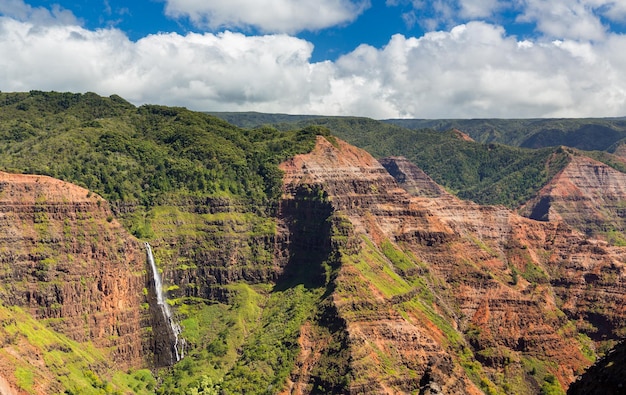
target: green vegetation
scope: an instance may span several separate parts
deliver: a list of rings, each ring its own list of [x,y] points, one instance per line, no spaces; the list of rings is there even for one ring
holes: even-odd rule
[[[555,146],[567,146],[587,150],[609,150],[617,142],[626,137],[626,120],[610,118],[589,118],[585,119],[482,119],[460,120],[423,120],[401,119],[384,121],[392,124],[405,127],[409,129],[420,129],[427,128],[439,131],[445,131],[456,128],[470,135],[474,140],[484,143],[497,143],[523,147],[536,148]]]
[[[254,335],[248,338],[242,348],[242,356],[227,376],[224,388],[229,393],[237,394],[244,393],[263,393],[272,394],[281,389],[285,380],[293,368],[299,349],[297,340],[300,332],[300,328],[307,319],[313,318],[311,315],[322,293],[322,288],[315,291],[308,290],[300,286],[271,294],[268,300],[260,320],[260,324],[263,330],[256,331]]]
[[[307,152],[313,147],[315,134],[320,129],[283,132],[267,127],[251,130],[242,130],[211,116],[178,108],[148,105],[137,108],[117,96],[101,97],[91,93],[79,94],[32,91],[28,93],[0,93],[0,167],[9,171],[48,175],[81,185],[101,195],[111,202],[131,201],[148,206],[185,196],[220,196],[238,199],[246,203],[263,207],[275,202],[280,190],[280,174],[277,165],[286,158],[301,152]],[[139,236],[145,236],[139,227]]]
[[[542,268],[530,262],[526,264],[524,272],[520,274],[523,278],[532,283],[544,284],[549,282],[549,278],[548,276]]]

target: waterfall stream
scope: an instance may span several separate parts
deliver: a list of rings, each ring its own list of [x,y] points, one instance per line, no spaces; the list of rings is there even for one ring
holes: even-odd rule
[[[146,241],[145,245],[148,261],[152,270],[156,296],[157,298],[157,304],[159,307],[166,323],[168,323],[172,333],[174,341],[172,348],[174,353],[176,362],[180,361],[184,356],[184,347],[185,343],[183,338],[180,337],[182,330],[179,324],[174,319],[170,308],[167,302],[165,292],[163,291],[162,280],[155,263],[151,247]]]

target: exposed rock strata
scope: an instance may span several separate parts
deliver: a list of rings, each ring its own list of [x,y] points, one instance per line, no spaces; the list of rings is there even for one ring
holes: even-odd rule
[[[559,173],[529,202],[522,208],[521,212],[530,218],[545,221],[562,221],[588,235],[596,237],[610,237],[615,235],[610,232],[624,232],[626,228],[626,175],[602,163],[581,155],[570,154],[571,158],[570,163]]]
[[[339,315],[346,321],[351,355],[351,392],[372,391],[380,393],[407,392],[433,386],[447,393],[479,393],[478,384],[486,391],[489,387],[514,388],[517,393],[535,393],[543,383],[528,366],[538,362],[544,374],[553,374],[565,387],[591,363],[583,354],[584,346],[578,333],[586,333],[596,339],[615,338],[626,324],[622,306],[626,304],[626,291],[623,286],[624,250],[590,240],[562,223],[543,223],[523,218],[502,207],[483,207],[459,200],[440,191],[436,197],[422,187],[412,189],[418,196],[411,196],[403,190],[381,165],[366,153],[339,141],[332,143],[320,137],[312,154],[298,156],[284,164],[286,198],[297,195],[295,191],[303,185],[316,186],[327,194],[335,215],[346,218],[353,228],[351,236],[361,246],[357,253],[344,253],[333,299]],[[394,262],[394,254],[375,252],[390,246],[412,258],[412,264]],[[482,364],[484,371],[469,374],[468,367],[474,358]],[[399,171],[406,181],[419,172]],[[427,185],[429,180],[411,180],[412,185]],[[473,357],[467,357],[466,348],[472,349]],[[481,381],[475,385],[470,379]]]
[[[145,365],[145,357],[149,354],[147,338],[141,328],[149,326],[140,304],[145,300],[141,290],[147,285],[144,274],[146,258],[141,246],[131,237],[112,216],[107,204],[103,199],[82,188],[44,176],[14,175],[0,172],[0,303],[5,306],[19,306],[48,327],[80,343],[89,342],[110,355],[111,362],[117,368],[135,367]],[[20,358],[42,358],[22,351]],[[13,377],[14,371],[0,371],[0,376]],[[51,387],[40,389],[45,393],[53,392],[54,382]]]
[[[415,196],[432,197],[440,197],[447,194],[444,188],[440,186],[418,167],[410,162],[405,157],[390,157],[381,159],[380,162],[390,175],[396,180],[398,184],[410,194]]]

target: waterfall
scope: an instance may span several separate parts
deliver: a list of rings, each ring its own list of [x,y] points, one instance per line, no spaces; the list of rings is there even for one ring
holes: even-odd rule
[[[179,324],[174,319],[170,308],[167,302],[165,292],[163,291],[162,280],[155,263],[151,247],[146,241],[145,245],[148,262],[149,263],[153,274],[153,278],[157,300],[157,304],[160,309],[165,322],[169,325],[173,337],[174,343],[172,347],[176,362],[180,361],[184,356],[184,347],[185,343],[183,338],[179,338],[182,330]]]

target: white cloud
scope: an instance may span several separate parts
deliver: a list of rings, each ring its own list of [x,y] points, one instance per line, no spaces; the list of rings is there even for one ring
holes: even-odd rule
[[[626,97],[623,91],[626,86],[626,78],[619,73],[622,62],[611,61],[607,55],[620,48],[621,53],[626,53],[626,40],[613,40],[610,50],[604,45],[593,47],[566,40],[560,44],[543,44],[529,45],[528,41],[520,42],[505,35],[502,28],[479,22],[474,22],[454,28],[449,32],[433,32],[418,39],[395,36],[385,49],[369,51],[366,58],[356,51],[337,61],[338,68],[366,75],[367,79],[380,84],[386,88],[385,104],[391,104],[398,115],[414,117],[495,117],[576,116],[598,116],[623,114]]]
[[[560,39],[589,40],[602,40],[607,33],[608,28],[600,18],[603,16],[615,22],[626,22],[626,2],[619,0],[516,0],[522,13],[517,20],[524,22],[535,23],[538,31],[549,37]]]
[[[600,18],[595,12],[592,4],[594,0],[590,1],[582,0],[523,0],[523,12],[518,19],[519,21],[536,23],[538,31],[550,37],[562,39],[585,40],[599,40],[603,39],[606,32],[606,27],[602,25]]]
[[[71,11],[63,9],[59,5],[55,4],[49,9],[42,7],[35,8],[27,4],[25,4],[23,0],[3,0],[0,3],[0,15],[4,15],[19,20],[24,21],[28,20],[40,25],[61,24],[78,24],[78,20]]]
[[[319,0],[315,1],[307,0],[214,0],[210,1],[200,0],[166,0],[166,14],[175,17],[187,17],[196,25],[213,29],[224,28],[228,29],[254,27],[264,32],[276,32],[293,33],[305,30],[317,30],[353,21],[359,15],[370,6],[369,0]]]
[[[383,49],[362,45],[334,62],[311,63],[312,43],[282,34],[251,36],[231,32],[179,35],[174,33],[151,35],[134,42],[118,29],[89,30],[75,24],[51,23],[44,25],[8,17],[0,17],[0,54],[12,54],[0,57],[0,90],[7,91],[49,90],[82,92],[91,91],[104,95],[119,94],[136,104],[149,103],[186,106],[194,110],[255,111],[339,115],[359,115],[377,118],[402,117],[435,118],[586,116],[624,116],[626,100],[626,36],[606,33],[603,40],[595,42],[567,39],[552,42],[526,39],[522,42],[507,34],[502,27],[482,22],[471,22],[448,30],[428,33],[418,38],[395,35]]]
[[[461,11],[461,16],[468,19],[481,18],[487,18],[493,16],[497,12],[501,10],[505,6],[498,0],[459,0]]]

